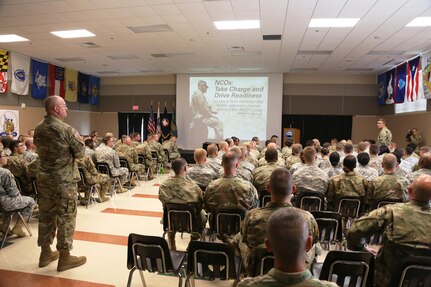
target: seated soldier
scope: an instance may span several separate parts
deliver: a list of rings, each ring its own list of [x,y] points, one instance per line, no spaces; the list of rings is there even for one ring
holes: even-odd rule
[[[327,169],[324,170],[324,172],[326,172],[328,176],[328,178],[332,178],[330,177],[343,173],[342,166],[340,163],[340,156],[338,152],[332,152],[329,157],[329,159],[331,166]]]
[[[271,141],[267,144],[267,145],[263,152],[262,150],[263,155],[259,160],[258,162],[258,166],[262,166],[267,164],[266,160],[265,159],[265,153],[267,149],[272,148],[276,150],[277,152],[277,162],[278,166],[282,167],[286,167],[286,163],[281,156],[281,152],[277,149],[277,144]]]
[[[8,159],[5,153],[0,149],[0,204],[2,208],[6,211],[12,211],[18,209],[23,209],[21,212],[25,220],[29,220],[32,214],[33,209],[37,206],[34,199],[31,197],[21,195],[17,187],[14,177],[11,172],[3,167],[3,166],[7,165]],[[24,225],[22,221],[18,218],[17,222],[11,231],[11,233],[19,236],[20,237],[24,237],[26,234],[24,230]],[[4,234],[7,230],[6,220],[4,218],[0,231]]]
[[[194,151],[194,158],[196,165],[188,169],[187,173],[188,177],[204,190],[205,190],[209,183],[213,180],[218,178],[218,175],[213,169],[206,165],[206,152],[203,148],[199,148]]]
[[[395,171],[395,175],[399,176],[397,177],[402,177],[406,178],[408,174],[407,173],[404,169],[400,168],[401,158],[402,160],[403,153],[401,150],[395,149],[391,154],[395,155],[397,160],[397,165]]]
[[[243,148],[244,146],[247,150],[247,154],[245,157],[245,161],[253,165],[253,170],[258,166],[258,162],[257,158],[261,154],[257,152],[257,150],[253,148],[253,146],[254,142],[244,142],[242,145]]]
[[[365,152],[360,152],[357,157],[357,160],[359,164],[356,168],[355,171],[358,175],[360,175],[369,181],[377,177],[378,177],[378,171],[368,165],[370,158],[369,154]]]
[[[277,164],[278,154],[276,149],[272,148],[266,150],[265,154],[265,158],[267,162],[267,164],[263,166],[257,167],[253,173],[253,184],[256,188],[259,193],[259,195],[262,191],[266,191],[269,181],[271,175],[274,170],[279,167]]]
[[[36,147],[33,141],[33,138],[27,138],[25,142],[26,149],[23,156],[26,162],[29,163],[36,159],[38,156],[36,152]]]
[[[412,182],[419,176],[424,174],[427,175],[431,175],[431,153],[425,153],[421,155],[419,163],[419,170],[416,171],[409,174],[407,178],[410,182]]]
[[[23,155],[25,151],[24,144],[16,140],[11,140],[9,147],[11,151],[11,154],[8,159],[7,163],[4,167],[10,170],[11,172],[19,181],[22,193],[26,195],[30,195],[34,194],[32,186],[32,180],[27,173],[27,168],[28,162],[24,159]]]
[[[291,166],[290,171],[291,174],[293,175],[296,171],[305,166],[304,155],[303,156],[303,151],[301,151],[300,156],[299,156],[301,160],[300,162],[297,162]],[[314,165],[318,166],[317,162],[314,163],[316,164]],[[315,160],[317,161],[317,159]]]
[[[304,211],[293,207],[291,208],[281,208],[276,211],[270,216],[266,225],[266,237],[265,241],[266,249],[274,254],[274,267],[267,274],[253,278],[246,278],[238,284],[238,287],[243,287],[247,286],[254,287],[266,286],[271,287],[296,286],[322,286],[335,287],[337,284],[325,281],[320,281],[312,275],[306,263],[306,252],[312,248],[313,238],[309,231],[309,222],[304,215]]]
[[[95,144],[93,140],[94,139],[89,138],[84,141],[85,147],[85,155],[89,156],[94,162],[96,161],[95,154]]]
[[[332,210],[336,211],[338,210],[336,205],[341,197],[347,196],[351,196],[364,197],[366,192],[367,186],[367,180],[362,177],[354,172],[356,165],[356,159],[353,155],[349,155],[344,158],[343,163],[343,169],[344,173],[334,176],[329,179],[328,189],[325,195],[328,203],[328,210]]]
[[[408,146],[407,146],[404,151],[403,157],[399,166],[401,168],[409,174],[413,171],[414,166],[418,164],[420,159],[415,156],[413,156],[414,152],[414,150],[412,147]]]
[[[293,141],[292,139],[287,139],[285,143],[285,147],[282,148],[282,157],[285,161],[292,153],[292,149]]]
[[[106,135],[103,139],[104,145],[101,145],[97,148],[95,153],[97,162],[103,162],[108,164],[110,169],[113,176],[120,176],[121,187],[119,185],[117,192],[121,193],[128,191],[122,187],[122,185],[126,183],[129,172],[127,168],[121,167],[118,156],[115,150],[112,148],[114,144],[114,138],[110,135]]]
[[[204,209],[211,214],[217,208],[235,208],[247,211],[258,206],[259,202],[256,189],[250,182],[243,180],[236,176],[239,163],[238,162],[239,156],[235,152],[229,151],[223,155],[222,163],[224,170],[224,176],[213,181],[209,184],[205,192],[204,199]]]
[[[288,157],[287,157],[285,165],[289,170],[292,166],[292,165],[298,162],[301,162],[300,154],[302,151],[302,145],[300,144],[293,144],[292,147],[292,154]]]
[[[239,248],[241,252],[241,256],[248,276],[251,276],[257,266],[255,261],[256,250],[264,247],[265,232],[265,228],[269,216],[279,209],[286,207],[293,208],[290,202],[292,193],[296,188],[292,183],[292,178],[288,170],[284,168],[277,168],[272,173],[268,181],[269,189],[271,196],[271,202],[264,207],[250,210],[247,214],[241,226],[241,233],[234,240],[239,243]],[[300,210],[308,222],[309,234],[313,240],[313,244],[317,242],[319,237],[319,230],[316,222],[314,218],[309,212]],[[315,246],[307,253],[305,260],[309,268],[315,257]]]
[[[251,182],[252,180],[252,172],[248,169],[244,167],[245,166],[240,163],[244,161],[244,160],[241,148],[238,147],[238,146],[235,146],[231,147],[230,151],[234,152],[238,155],[238,159],[239,163],[238,162],[237,176],[242,179]],[[219,175],[222,176],[223,176],[223,169]]]
[[[141,135],[139,133],[135,132],[131,134],[130,133],[131,142],[132,140],[132,145],[135,147],[139,146],[141,143]]]
[[[375,263],[375,271],[374,282],[375,286],[388,286],[396,265],[404,258],[408,256],[431,256],[431,237],[429,233],[431,229],[431,208],[430,204],[431,196],[431,176],[427,175],[421,175],[413,181],[412,185],[409,187],[410,201],[406,203],[401,203],[385,206],[372,211],[367,215],[360,218],[353,223],[347,237],[348,245],[349,249],[355,250],[368,251],[377,256]],[[364,244],[369,237],[375,234],[383,234],[383,239],[381,247],[378,252]]]
[[[240,165],[239,167],[247,170],[251,172],[252,174],[255,169],[255,165],[249,161],[249,147],[245,146],[247,145],[241,145],[243,146],[239,147],[241,150]]]
[[[378,156],[379,152],[380,149],[378,148],[380,147],[375,144],[371,144],[369,149],[369,153],[370,157],[369,166],[376,169],[378,171],[379,175],[382,175],[383,173],[382,163],[379,158]]]
[[[329,149],[325,147],[322,147],[320,151],[321,155],[321,159],[318,165],[319,168],[323,170],[330,168],[331,164],[329,160]]]
[[[143,177],[145,173],[145,167],[141,164],[139,162],[138,155],[135,149],[132,144],[131,138],[127,135],[123,135],[121,141],[122,139],[122,143],[117,147],[116,151],[118,155],[119,156],[123,157],[127,160],[130,172],[136,172],[139,177]],[[130,177],[131,185],[136,186],[137,184],[137,179],[134,177]]]
[[[152,174],[157,173],[156,168],[156,164],[153,160],[149,145],[147,141],[138,144],[135,149],[137,154],[143,156],[144,158],[144,163],[148,173],[148,179],[150,180],[155,178]]]
[[[164,209],[166,204],[171,203],[194,205],[196,207],[197,215],[196,221],[197,227],[204,228],[206,223],[206,217],[205,213],[202,209],[203,198],[202,197],[202,190],[192,181],[186,178],[187,170],[187,162],[182,158],[177,158],[172,163],[172,169],[175,174],[175,176],[164,181],[159,188],[159,200],[162,202]],[[176,250],[175,236],[175,232],[168,232],[168,241],[171,250]],[[196,240],[200,238],[199,233],[193,231],[191,235],[191,240]]]
[[[175,159],[180,157],[181,156],[176,143],[177,139],[177,136],[171,136],[169,140],[166,140],[162,142],[162,148],[165,150],[167,150],[169,155],[170,161],[172,161]]]
[[[98,184],[100,188],[99,187],[100,201],[103,202],[110,200],[106,195],[112,187],[110,179],[108,175],[102,174],[98,172],[91,157],[85,154],[84,158],[77,159],[78,168],[82,169],[84,174],[85,180],[88,184]],[[85,200],[89,200],[90,194],[90,190],[85,190]]]
[[[219,160],[219,161],[221,165],[221,161],[224,154],[225,153],[227,152],[229,148],[229,144],[225,141],[223,140],[218,143],[218,154],[217,156]]]
[[[207,146],[207,150],[208,156],[206,160],[206,165],[212,169],[218,174],[219,174],[222,169],[221,162],[221,161],[218,157],[218,149],[216,144],[211,144]]]
[[[370,181],[369,184],[368,190],[366,194],[365,201],[369,208],[372,208],[378,200],[383,199],[400,199],[403,201],[408,201],[408,193],[407,189],[410,182],[405,178],[399,177],[395,175],[395,170],[397,166],[397,160],[395,155],[387,153],[383,158],[383,164],[384,174]]]
[[[163,149],[161,144],[159,142],[159,136],[158,134],[148,135],[148,142],[149,148],[151,152],[155,152],[157,155],[157,162],[163,166],[165,168],[169,167],[168,166],[168,160],[166,155]]]

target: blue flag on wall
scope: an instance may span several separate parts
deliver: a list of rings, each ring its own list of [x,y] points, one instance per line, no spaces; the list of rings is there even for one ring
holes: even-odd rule
[[[396,81],[395,74],[395,69],[393,69],[391,70],[386,72],[386,86],[385,84],[387,96],[385,104],[386,102],[387,106],[389,104],[393,104],[394,102],[394,93],[395,87],[394,89],[395,83],[395,79]]]
[[[36,99],[44,99],[46,96],[47,89],[48,71],[48,64],[43,62],[38,61],[34,59],[31,60],[32,72],[32,97]]]
[[[89,98],[90,104],[94,105],[98,105],[99,101],[100,82],[100,78],[93,76],[90,75],[89,80]]]
[[[78,72],[78,99],[79,103],[88,103],[89,101],[89,75]]]
[[[386,73],[381,73],[383,74],[378,75],[378,95],[377,93],[378,99],[378,104],[381,105],[385,105],[385,102],[388,96],[387,94],[386,85]]]
[[[406,89],[406,81],[407,67],[407,63],[406,63],[399,65],[396,69],[396,80],[395,84],[394,101],[396,103],[403,103],[405,99]]]

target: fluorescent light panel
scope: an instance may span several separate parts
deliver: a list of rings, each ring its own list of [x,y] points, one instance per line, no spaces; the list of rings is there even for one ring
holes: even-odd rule
[[[29,41],[29,40],[25,38],[15,34],[8,34],[4,35],[0,35],[0,43],[16,42]]]
[[[431,26],[431,17],[416,17],[416,18],[411,21],[411,22],[406,25],[406,27],[427,27]]]
[[[214,21],[215,27],[219,30],[225,30],[244,29],[259,29],[260,27],[260,20],[236,20],[234,21]]]
[[[52,34],[58,37],[63,38],[77,38],[88,37],[92,37],[96,36],[96,35],[87,30],[83,29],[78,29],[80,30],[71,30],[61,31],[57,31],[49,32]]]
[[[309,24],[309,27],[354,27],[360,19],[361,18],[312,18]]]

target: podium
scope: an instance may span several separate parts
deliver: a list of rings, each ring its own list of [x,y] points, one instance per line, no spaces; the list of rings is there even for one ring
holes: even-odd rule
[[[289,139],[293,140],[294,143],[300,143],[300,129],[294,128],[284,128],[283,131],[283,147],[287,139]]]

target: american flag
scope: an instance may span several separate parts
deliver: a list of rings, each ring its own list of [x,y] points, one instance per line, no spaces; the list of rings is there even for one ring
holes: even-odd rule
[[[408,101],[412,102],[418,99],[420,95],[420,85],[419,81],[420,67],[420,57],[418,57],[408,62],[407,75],[407,86],[406,97]]]
[[[156,133],[156,126],[154,116],[153,110],[153,106],[151,105],[150,115],[148,123],[147,129],[150,134],[152,134]]]

